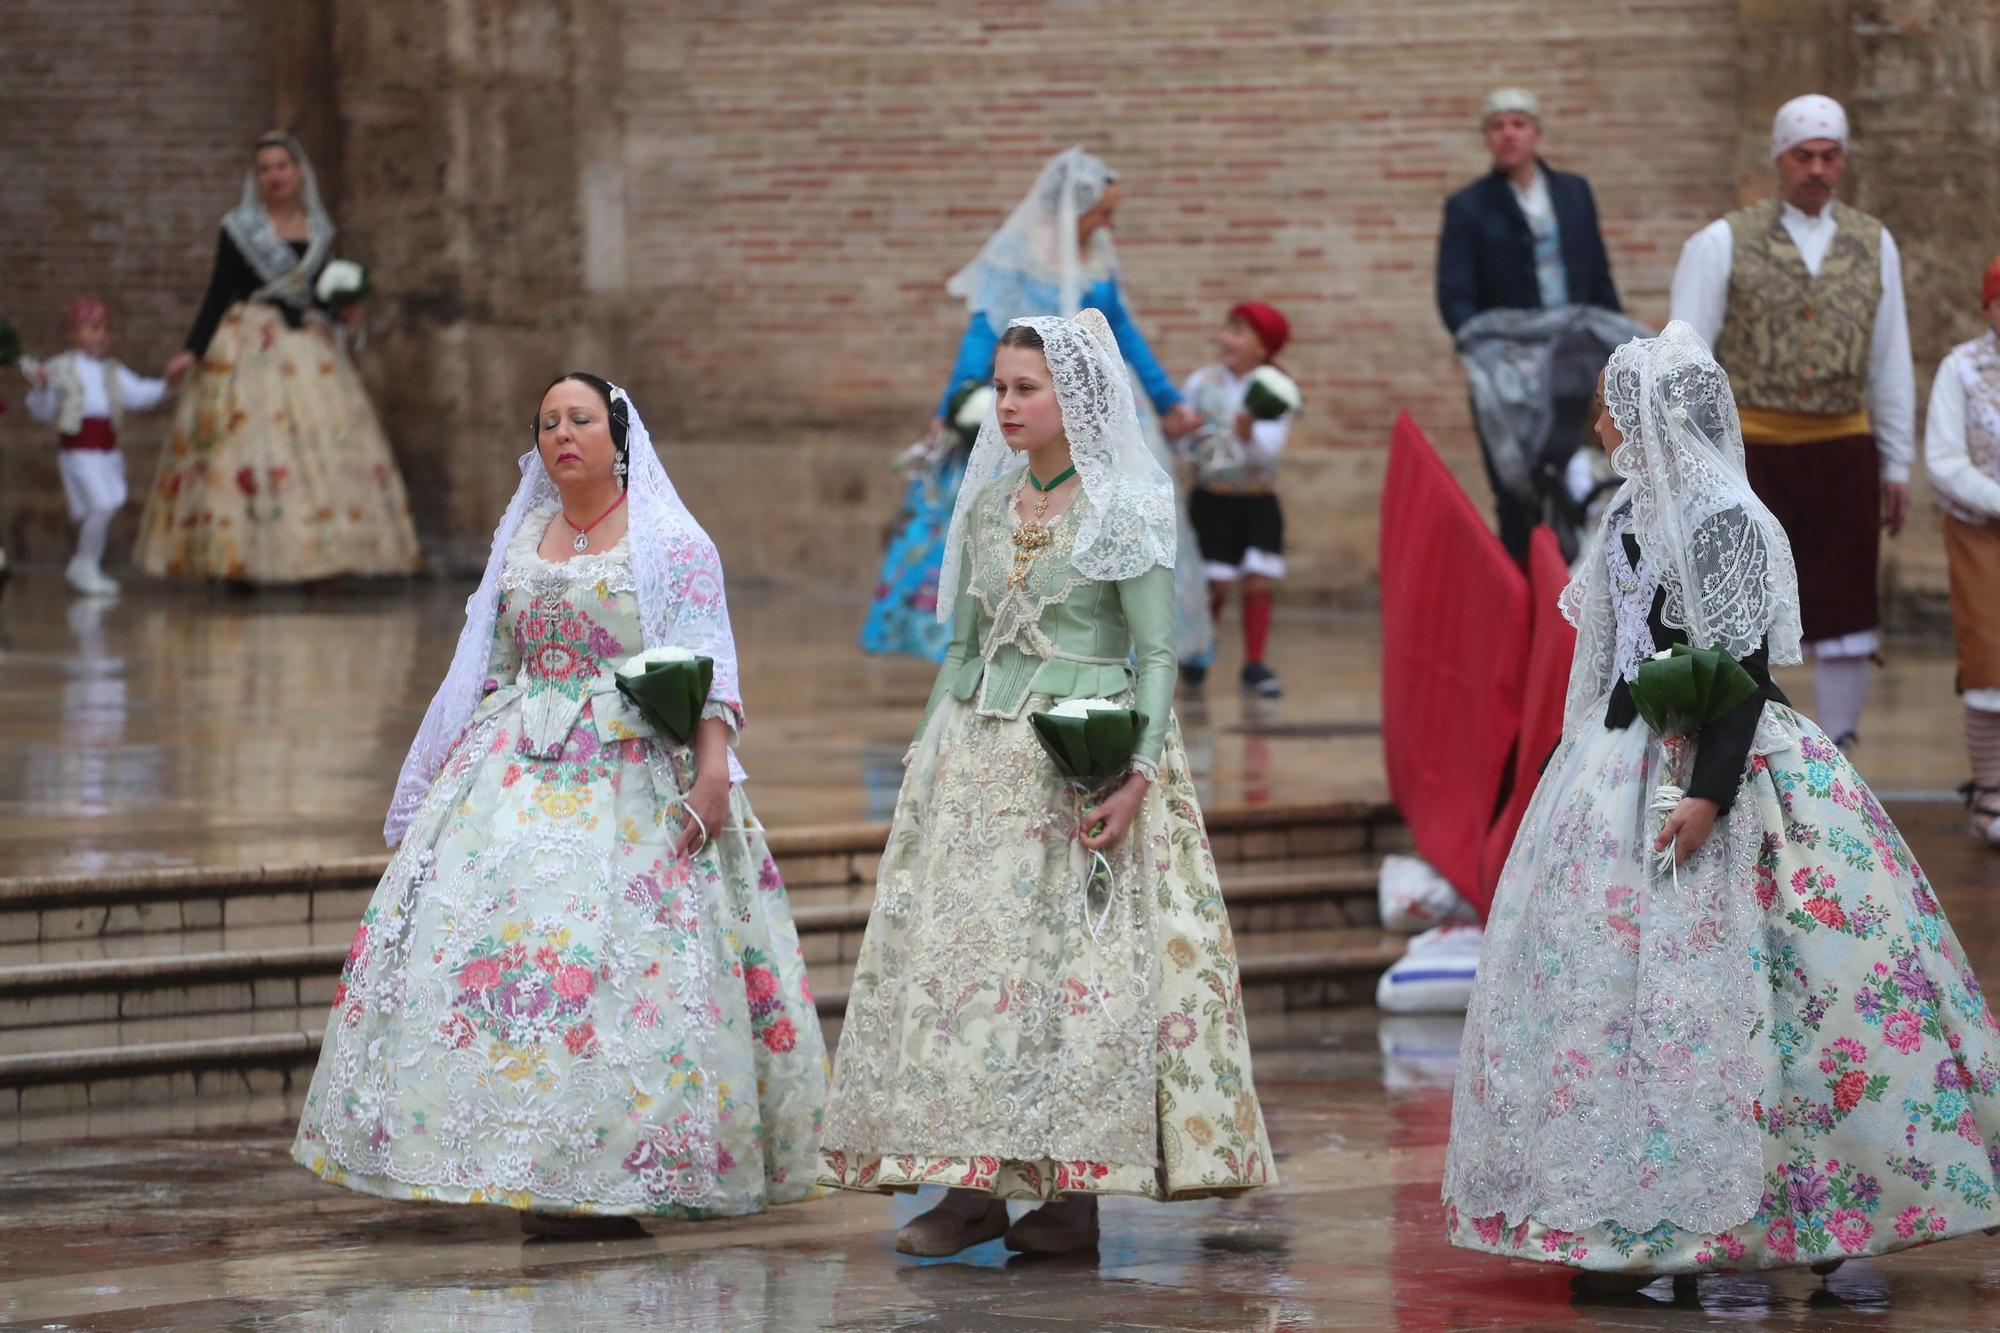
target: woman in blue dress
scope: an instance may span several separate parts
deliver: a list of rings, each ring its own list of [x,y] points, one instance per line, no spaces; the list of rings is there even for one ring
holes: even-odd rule
[[[1076,145],[1047,160],[1034,186],[970,263],[950,280],[946,290],[964,300],[970,316],[889,544],[860,644],[867,653],[905,653],[941,662],[949,642],[949,628],[936,620],[939,569],[969,446],[950,428],[951,403],[963,384],[988,382],[998,339],[1012,320],[1035,316],[1073,317],[1086,306],[1102,310],[1142,394],[1159,416],[1141,410],[1148,444],[1171,476],[1172,464],[1162,435],[1183,435],[1199,424],[1136,325],[1123,301],[1111,231],[1120,193],[1115,173],[1103,161]],[[1183,513],[1179,527],[1186,580],[1177,578],[1178,652],[1183,664],[1205,667],[1212,652],[1213,635],[1189,525]]]

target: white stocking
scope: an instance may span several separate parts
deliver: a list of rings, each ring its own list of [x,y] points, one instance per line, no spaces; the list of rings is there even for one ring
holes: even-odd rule
[[[1868,684],[1869,660],[1864,656],[1819,658],[1815,665],[1814,684],[1818,725],[1828,737],[1837,740],[1846,735],[1857,733]]]
[[[106,510],[90,512],[81,520],[77,539],[76,558],[86,562],[94,568],[101,566],[107,540],[109,527],[115,511]]]

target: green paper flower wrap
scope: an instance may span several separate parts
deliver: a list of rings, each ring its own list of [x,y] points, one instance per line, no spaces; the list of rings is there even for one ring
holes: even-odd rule
[[[1030,722],[1039,741],[1066,780],[1096,789],[1128,772],[1139,737],[1147,723],[1146,716],[1134,709],[1104,700],[1069,701],[1052,710],[1030,714]]]
[[[695,656],[681,649],[651,649],[632,658],[619,668],[615,680],[616,688],[663,734],[671,738],[676,745],[686,746],[691,740],[708,699],[713,677],[713,658]]]
[[[1695,649],[1683,644],[1676,644],[1642,664],[1629,689],[1637,711],[1651,729],[1663,738],[1697,732],[1758,694],[1758,682],[1732,657],[1716,649]]]

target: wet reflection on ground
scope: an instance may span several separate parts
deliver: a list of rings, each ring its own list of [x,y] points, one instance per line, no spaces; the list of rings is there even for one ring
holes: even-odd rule
[[[29,571],[11,582],[0,608],[0,875],[328,860],[379,851],[381,819],[404,751],[455,645],[469,584],[421,582],[361,583],[324,595],[282,590],[235,599],[215,590],[133,582],[116,601],[75,600],[53,572]],[[864,657],[854,645],[865,596],[744,586],[730,591],[750,718],[741,749],[758,813],[772,828],[888,817],[902,776],[902,758],[936,670],[926,662]],[[1272,659],[1287,671],[1288,698],[1274,702],[1247,700],[1235,686],[1235,662],[1225,654],[1203,694],[1185,694],[1179,705],[1197,775],[1212,801],[1288,801],[1377,796],[1382,789],[1372,623],[1365,617],[1333,617],[1301,610],[1278,619]]]
[[[1564,1271],[1455,1250],[1445,1244],[1437,1186],[1448,1128],[1448,1019],[1388,1023],[1354,1012],[1270,1017],[1257,1030],[1260,1082],[1284,1185],[1261,1196],[1169,1206],[1129,1199],[1108,1201],[1097,1254],[1056,1260],[1013,1257],[996,1241],[951,1260],[911,1261],[892,1253],[892,1230],[930,1200],[841,1196],[742,1220],[654,1224],[647,1239],[604,1243],[523,1241],[510,1213],[380,1202],[323,1184],[288,1162],[283,1128],[199,1138],[49,1145],[0,1157],[0,1321],[60,1329],[168,1328],[414,1330],[508,1329],[1183,1330],[1682,1328],[1697,1323],[1747,1327],[1973,1329],[2000,1323],[2000,1242],[1980,1238],[1848,1265],[1826,1283],[1803,1272],[1710,1277],[1678,1305],[1668,1283],[1614,1304],[1573,1301]]]

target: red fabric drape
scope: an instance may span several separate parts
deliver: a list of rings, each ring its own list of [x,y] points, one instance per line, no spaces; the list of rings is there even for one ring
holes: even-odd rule
[[[1544,525],[1532,532],[1530,548],[1530,639],[1512,792],[1508,804],[1487,835],[1476,904],[1483,918],[1491,902],[1512,843],[1540,776],[1541,767],[1560,738],[1569,674],[1576,638],[1575,629],[1562,616],[1557,602],[1569,576],[1554,531]]]
[[[1482,893],[1482,857],[1502,782],[1519,733],[1529,645],[1528,583],[1422,433],[1405,412],[1395,422],[1382,502],[1380,565],[1383,645],[1382,726],[1389,792],[1410,828],[1419,854],[1483,912],[1490,898]]]

